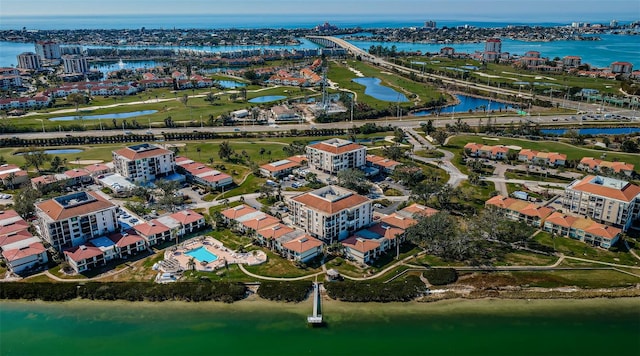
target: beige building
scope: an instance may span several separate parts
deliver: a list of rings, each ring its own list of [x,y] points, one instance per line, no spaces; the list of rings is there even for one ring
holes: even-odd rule
[[[292,223],[301,228],[312,236],[320,239],[329,244],[346,238],[358,230],[370,225],[372,220],[372,201],[366,197],[360,195],[350,190],[332,185],[299,195],[289,199],[291,219]]]
[[[36,204],[36,211],[43,239],[47,241],[57,249],[63,249],[83,245],[89,240],[116,231],[119,227],[116,216],[117,206],[104,198],[96,192],[79,192],[44,201]]]
[[[120,149],[112,152],[114,166],[116,172],[134,182],[150,182],[158,178],[166,176],[174,172],[175,168],[175,160],[173,152],[148,143],[145,143]]]
[[[366,149],[363,145],[356,144],[348,140],[334,138],[311,145],[306,148],[307,157],[310,168],[318,169],[331,174],[336,174],[342,170],[352,168],[359,168],[366,165]]]
[[[565,211],[574,213],[594,219],[595,221],[620,228],[625,231],[630,227],[633,221],[638,219],[640,208],[640,186],[635,185],[625,181],[606,177],[589,175],[581,180],[577,180],[573,182],[566,188],[562,200],[562,204]]]

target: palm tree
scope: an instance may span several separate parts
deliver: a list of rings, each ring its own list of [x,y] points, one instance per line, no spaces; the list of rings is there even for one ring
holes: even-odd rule
[[[188,261],[187,264],[188,269],[193,270],[195,270],[195,265],[196,265],[194,256],[193,258],[192,256]]]

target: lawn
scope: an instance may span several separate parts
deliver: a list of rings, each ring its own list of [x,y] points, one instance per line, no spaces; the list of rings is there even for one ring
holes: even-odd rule
[[[552,238],[551,234],[546,232],[542,232],[537,234],[534,238],[537,242],[547,246],[553,247],[559,252],[563,253],[568,256],[576,257],[604,262],[635,266],[640,265],[640,261],[636,259],[628,252],[615,252],[593,247],[580,241],[565,237],[558,237]]]
[[[507,253],[501,261],[495,263],[496,266],[546,266],[555,263],[559,257],[543,255],[525,251],[516,251],[514,252]]]
[[[314,268],[299,269],[293,262],[283,258],[271,251],[266,249],[264,249],[268,256],[267,262],[256,266],[246,266],[245,269],[250,272],[261,276],[280,277],[300,277],[323,271],[321,268]]]
[[[560,271],[504,272],[496,272],[474,273],[472,277],[468,278],[463,278],[462,283],[481,288],[515,286],[550,288],[556,288],[572,286],[583,288],[603,288],[626,287],[632,286],[640,282],[640,278],[612,270],[564,270]]]
[[[223,230],[215,231],[208,232],[206,235],[214,238],[219,241],[227,248],[235,251],[251,243],[252,239],[244,235],[240,235],[233,232],[227,229]]]
[[[550,182],[561,183],[569,183],[574,180],[570,178],[565,178],[557,176],[546,176],[540,173],[536,172],[531,172],[528,174],[525,172],[519,171],[507,170],[505,173],[505,178],[510,179],[514,179],[536,181]]]

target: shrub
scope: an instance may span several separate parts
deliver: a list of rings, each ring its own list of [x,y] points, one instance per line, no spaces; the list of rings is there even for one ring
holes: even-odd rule
[[[444,285],[456,282],[458,278],[458,275],[456,270],[452,268],[439,268],[437,269],[430,269],[424,272],[423,275],[428,280],[430,284],[435,285]]]
[[[377,282],[345,281],[324,283],[329,296],[334,299],[350,302],[382,302],[409,301],[421,295],[426,289],[424,283],[416,276],[409,276],[405,279],[395,281],[388,283]]]
[[[277,301],[298,302],[305,300],[312,286],[309,281],[290,281],[286,282],[274,281],[265,281],[261,283],[257,292],[259,296],[265,299]]]

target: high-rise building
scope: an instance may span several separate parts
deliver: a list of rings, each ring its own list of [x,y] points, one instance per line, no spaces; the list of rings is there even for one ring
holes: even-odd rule
[[[128,147],[112,152],[113,160],[116,173],[118,173],[134,182],[149,182],[153,181],[157,178],[169,175],[175,171],[175,160],[173,152],[148,143],[141,144]]]
[[[60,46],[58,43],[50,41],[40,41],[35,44],[35,52],[39,55],[41,59],[45,60],[46,59],[61,59],[61,53]]]
[[[65,74],[80,73],[89,73],[89,66],[87,61],[85,57],[78,55],[63,55],[62,58],[64,69]]]
[[[359,168],[366,165],[366,148],[363,146],[344,139],[332,138],[306,147],[306,152],[309,166],[332,174],[336,174],[342,170],[352,168]]]
[[[38,70],[42,68],[42,63],[40,57],[36,53],[32,52],[23,52],[17,56],[18,62],[18,67],[24,69],[34,70]]]

